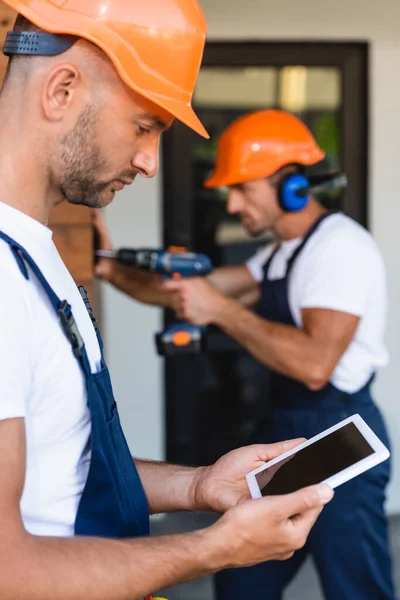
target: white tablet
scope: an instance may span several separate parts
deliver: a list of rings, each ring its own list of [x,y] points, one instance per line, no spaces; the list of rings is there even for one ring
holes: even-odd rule
[[[334,488],[382,462],[390,456],[389,451],[360,416],[356,414],[348,418],[247,474],[246,477],[252,498],[259,498],[263,496],[286,494],[314,484],[325,483]]]

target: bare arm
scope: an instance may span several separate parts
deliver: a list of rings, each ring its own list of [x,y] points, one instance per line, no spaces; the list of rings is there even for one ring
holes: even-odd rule
[[[187,535],[171,536],[155,539],[145,538],[134,540],[110,540],[86,537],[62,538],[33,536],[25,531],[21,518],[19,503],[23,487],[25,467],[25,432],[23,419],[12,419],[0,422],[0,579],[1,595],[4,600],[80,600],[84,598],[88,600],[124,600],[138,598],[159,588],[170,585],[175,581],[200,576],[211,569],[213,548],[210,544],[210,566],[207,552],[206,536],[201,532]]]
[[[233,337],[263,363],[278,372],[303,382],[311,389],[319,389],[327,383],[338,362],[352,340],[359,322],[359,317],[347,313],[325,309],[302,309],[303,329],[267,321],[250,312],[235,301],[225,301],[215,317],[215,323]]]
[[[254,305],[259,296],[259,285],[253,277],[245,265],[233,266],[220,267],[216,269],[208,276],[208,280],[224,295],[235,299],[247,306]]]
[[[200,474],[203,468],[193,468],[160,462],[135,459],[135,463],[147,496],[149,506],[150,514],[163,513],[178,510],[183,511],[199,509],[195,505],[194,493],[193,492],[196,480]]]
[[[266,320],[253,313],[234,299],[226,298],[208,282],[193,279],[188,281],[170,282],[165,286],[175,293],[174,304],[178,317],[199,325],[214,323],[235,339],[259,360],[275,371],[301,381],[311,389],[320,389],[328,382],[333,371],[353,338],[359,322],[359,317],[345,312],[318,308],[302,309],[303,328],[299,328]]]
[[[173,298],[171,293],[165,290],[161,276],[155,274],[147,273],[135,268],[118,265],[114,260],[106,259],[101,259],[96,267],[96,276],[108,281],[117,288],[139,302],[167,308],[173,308]],[[255,304],[259,297],[259,286],[248,271],[247,267],[242,265],[216,268],[207,278],[225,295],[236,299],[247,307]]]
[[[125,267],[117,264],[116,261],[108,259],[107,272],[102,271],[102,264],[96,266],[96,275],[112,284],[112,285],[132,298],[142,303],[167,308],[172,308],[171,295],[163,289],[163,281],[160,275],[144,272],[138,269],[131,267]]]
[[[84,537],[62,538],[33,536],[24,529],[20,511],[20,503],[25,474],[25,455],[26,449],[24,419],[16,418],[0,421],[0,587],[3,600],[108,600],[136,600],[156,590],[230,566],[253,564],[264,560],[288,558],[294,550],[302,546],[323,505],[331,499],[333,493],[325,486],[316,486],[287,496],[244,502],[230,510],[214,525],[201,531],[181,535],[129,540],[112,540]]]

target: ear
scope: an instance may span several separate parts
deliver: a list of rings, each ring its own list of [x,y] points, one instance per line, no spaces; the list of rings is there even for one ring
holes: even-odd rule
[[[68,110],[73,104],[78,90],[82,84],[82,73],[75,65],[69,64],[60,64],[52,69],[45,81],[42,97],[43,110],[47,118],[52,121],[59,121],[63,119]]]

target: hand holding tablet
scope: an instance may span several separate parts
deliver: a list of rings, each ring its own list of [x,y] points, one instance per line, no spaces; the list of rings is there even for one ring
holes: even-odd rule
[[[321,483],[325,483],[334,488],[386,460],[390,455],[389,451],[360,416],[356,414],[348,418],[247,474],[246,477],[252,498],[292,493],[302,488]]]

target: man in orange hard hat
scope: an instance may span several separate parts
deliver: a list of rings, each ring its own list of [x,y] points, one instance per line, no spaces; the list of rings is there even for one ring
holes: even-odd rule
[[[0,97],[0,277],[2,284],[0,299],[0,544],[0,586],[2,598],[26,600],[121,600],[143,597],[155,590],[229,566],[246,565],[269,559],[284,559],[303,544],[323,505],[332,498],[332,490],[321,485],[279,498],[253,503],[249,498],[244,473],[297,444],[298,440],[272,446],[256,445],[226,455],[213,467],[195,469],[133,460],[122,431],[97,325],[84,288],[77,289],[56,249],[47,222],[50,209],[62,201],[98,208],[111,202],[116,191],[133,182],[137,174],[150,178],[157,172],[159,136],[177,118],[202,135],[207,134],[191,108],[191,98],[204,47],[206,25],[197,0],[101,0],[6,0],[19,14],[13,32],[8,33],[3,50],[11,58]],[[183,535],[149,538],[149,513],[177,510],[212,510],[227,513],[209,529]]]
[[[229,188],[227,209],[231,214],[239,214],[243,225],[250,235],[257,236],[268,230],[275,234],[276,241],[263,248],[244,265],[217,268],[209,277],[166,282],[154,279],[141,280],[109,263],[98,264],[98,274],[142,301],[156,302],[175,308],[179,317],[200,325],[215,324],[236,340],[271,370],[270,404],[272,408],[270,416],[259,428],[256,441],[271,442],[299,435],[309,438],[355,413],[359,413],[385,443],[389,443],[384,421],[371,397],[370,388],[375,371],[387,361],[383,338],[386,308],[385,271],[380,253],[370,233],[342,213],[326,211],[311,194],[323,189],[344,186],[344,175],[320,176],[316,183],[305,176],[305,168],[322,160],[324,156],[307,127],[297,118],[283,111],[266,110],[245,115],[231,124],[219,139],[215,170],[205,183],[207,187],[225,186]],[[280,600],[284,590],[309,553],[313,555],[327,600],[394,600],[384,501],[390,466],[388,461],[338,488],[334,500],[325,510],[312,531],[305,546],[286,562],[271,561],[244,569],[223,571],[216,576],[217,600],[246,600],[257,597],[267,600]],[[104,246],[109,244],[103,225],[98,221]]]

